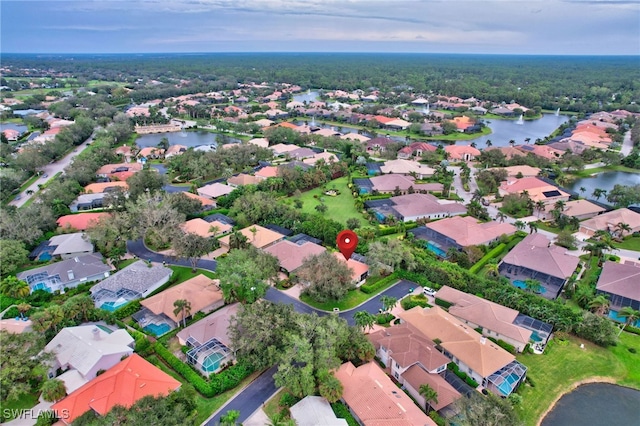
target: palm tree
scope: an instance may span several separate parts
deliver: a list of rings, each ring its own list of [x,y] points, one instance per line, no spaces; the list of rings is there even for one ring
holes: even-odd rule
[[[619,235],[621,239],[623,237],[625,232],[631,232],[632,230],[631,226],[629,224],[621,222],[620,222],[616,225],[615,229],[618,231],[618,235]]]
[[[372,329],[375,322],[375,316],[367,311],[359,311],[354,314],[354,319],[356,326],[360,327],[364,333],[367,328]]]
[[[485,195],[483,191],[479,189],[476,189],[473,194],[472,199],[472,201],[480,201],[484,196]]]
[[[493,261],[488,262],[486,266],[485,265],[486,270],[486,274],[490,276],[497,277],[499,274],[499,266],[495,259],[492,259]]]
[[[489,139],[487,139],[486,143],[485,141],[487,148],[488,148],[492,146],[492,141]]]
[[[546,208],[546,204],[541,200],[540,200],[535,203],[535,207],[538,212],[538,217],[540,217],[540,213],[542,213]]]
[[[26,298],[30,293],[31,290],[28,284],[24,281],[18,279],[14,276],[7,276],[0,284],[0,292],[6,296],[18,299]]]
[[[30,304],[26,303],[21,303],[17,305],[17,308],[20,314],[20,318],[24,318],[24,316],[32,307]]]
[[[618,317],[624,317],[625,321],[620,331],[619,336],[624,330],[627,325],[634,324],[640,317],[640,311],[634,310],[632,307],[628,306],[619,310]]]
[[[190,315],[191,311],[191,305],[189,301],[184,299],[175,300],[173,304],[174,308],[173,313],[177,316],[180,312],[183,323],[183,327],[187,326],[186,325],[186,317]]]
[[[604,295],[600,294],[595,297],[588,305],[590,310],[598,315],[603,315],[607,313],[610,305],[609,301]]]
[[[534,279],[529,278],[524,281],[525,286],[528,292],[535,293],[539,291],[541,287],[541,285],[539,281]]]
[[[252,234],[252,242],[255,242],[256,235],[258,231],[256,227],[254,226],[249,229],[249,230]]]
[[[63,381],[58,379],[51,379],[45,381],[42,385],[41,389],[42,393],[42,397],[45,401],[52,402],[58,401],[66,396],[66,390],[65,385]]]
[[[54,329],[56,335],[58,331],[57,327],[65,318],[65,313],[60,305],[51,305],[44,310],[48,312],[51,320],[51,325]]]
[[[597,200],[599,200],[600,197],[605,196],[607,191],[603,189],[599,188],[595,188],[592,193],[593,197]]]
[[[583,186],[582,185],[579,189],[580,192],[583,196],[586,191],[586,188]]]
[[[238,231],[234,231],[230,236],[229,241],[229,245],[230,249],[242,249],[247,247],[249,243],[248,244],[248,239],[245,235]]]
[[[420,385],[419,390],[419,394],[425,398],[425,409],[428,413],[432,408],[431,403],[438,404],[438,394],[430,385],[425,383],[425,384]]]
[[[520,220],[516,220],[514,223],[514,225],[518,230],[522,230],[526,227],[526,223]]]
[[[502,224],[507,216],[503,212],[499,211],[496,216],[496,218],[498,221],[499,219]]]
[[[396,305],[398,301],[397,298],[390,296],[385,296],[387,295],[380,297],[380,302],[382,303],[384,312],[385,311],[389,311],[393,309]]]
[[[509,144],[513,147],[515,145],[515,141],[516,140],[512,139],[510,141],[509,139]]]
[[[240,415],[240,411],[236,410],[230,410],[220,417],[220,425],[223,426],[235,426]]]
[[[536,234],[538,230],[538,226],[537,222],[529,222],[528,225],[530,230],[530,234],[534,232],[536,232]]]
[[[560,211],[561,212],[563,212],[566,206],[566,202],[562,200],[555,201],[554,208]]]

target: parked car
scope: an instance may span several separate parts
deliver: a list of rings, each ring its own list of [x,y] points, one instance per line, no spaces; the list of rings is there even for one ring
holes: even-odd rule
[[[435,296],[436,292],[434,289],[427,287],[423,287],[423,294],[426,296],[431,296],[431,297]]]

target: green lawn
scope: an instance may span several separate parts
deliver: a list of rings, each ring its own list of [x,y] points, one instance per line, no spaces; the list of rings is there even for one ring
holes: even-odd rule
[[[200,274],[203,274],[209,278],[213,279],[217,276],[213,272],[201,269],[198,269],[197,272],[193,273],[190,267],[176,266],[169,266],[169,268],[173,270],[175,275],[173,276],[175,277],[173,281],[176,285],[183,282]]]
[[[621,249],[625,249],[629,250],[640,251],[640,237],[630,237],[625,239],[620,243],[613,243],[614,247]]]
[[[557,234],[561,231],[558,227],[551,226],[548,222],[537,221],[538,229]]]
[[[317,188],[303,193],[299,198],[303,202],[302,211],[306,213],[317,213],[315,207],[319,205],[321,198],[328,209],[324,215],[345,225],[348,218],[357,218],[361,223],[365,223],[361,213],[356,210],[354,204],[354,200],[349,187],[348,189],[348,177],[342,177],[329,182],[325,185],[328,190],[336,188],[340,193],[338,196],[331,196],[325,195],[322,187]],[[285,201],[292,204],[295,197],[290,197]],[[315,194],[319,198],[314,198]]]
[[[609,166],[601,167],[598,168],[586,169],[576,172],[570,174],[577,178],[588,177],[592,175],[604,172],[619,171],[631,173],[640,173],[640,170],[627,167],[620,165],[613,165]]]
[[[351,309],[356,307],[370,299],[377,297],[380,293],[399,282],[396,280],[379,289],[375,294],[368,294],[356,289],[349,291],[347,295],[342,299],[338,301],[335,301],[320,303],[313,300],[308,296],[304,294],[300,294],[300,300],[305,303],[318,309],[319,309],[331,312],[334,308],[338,308],[342,311]]]
[[[16,400],[9,400],[2,402],[1,407],[2,408],[0,418],[0,422],[5,422],[13,419],[17,417],[17,416],[13,414],[19,414],[19,411],[11,411],[14,410],[21,410],[28,409],[34,407],[38,403],[38,399],[39,393],[27,393],[22,395]]]
[[[548,346],[543,355],[518,355],[517,359],[528,367],[527,376],[531,378],[536,387],[525,385],[518,391],[523,397],[523,403],[517,410],[526,425],[535,425],[546,409],[551,405],[554,400],[564,393],[570,391],[575,383],[590,378],[602,378],[623,385],[640,389],[640,353],[632,354],[627,349],[631,347],[636,348],[640,352],[640,336],[624,332],[617,346],[609,348],[603,348],[595,345],[590,342],[571,336],[564,341],[556,339]],[[580,344],[584,344],[584,349],[580,349]]]

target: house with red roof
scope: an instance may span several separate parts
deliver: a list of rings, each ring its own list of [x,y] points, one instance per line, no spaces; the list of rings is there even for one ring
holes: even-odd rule
[[[400,159],[408,159],[412,157],[421,157],[426,152],[431,152],[436,151],[437,148],[433,145],[423,142],[415,142],[411,144],[402,148],[398,151],[397,158]]]
[[[136,354],[132,354],[105,372],[73,392],[62,400],[52,405],[51,409],[57,413],[64,413],[61,419],[64,424],[71,425],[78,417],[91,410],[102,416],[106,415],[111,409],[117,405],[129,408],[139,400],[146,396],[165,396],[181,387],[181,383]]]
[[[444,148],[446,153],[448,153],[450,160],[455,160],[472,161],[480,155],[480,151],[476,148],[469,145],[449,145]]]
[[[62,216],[56,220],[59,227],[70,230],[76,230],[81,231],[85,230],[90,227],[95,225],[101,218],[105,218],[110,216],[110,214],[104,212],[96,213],[87,213],[82,213],[66,215]]]

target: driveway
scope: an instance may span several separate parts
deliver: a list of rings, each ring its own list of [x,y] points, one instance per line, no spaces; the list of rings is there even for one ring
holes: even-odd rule
[[[173,265],[191,267],[190,261],[183,259],[177,259],[174,257],[161,254],[150,250],[146,247],[141,239],[134,241],[127,241],[127,247],[128,251],[143,260],[148,260],[159,263],[166,262],[166,264]],[[204,269],[214,272],[217,266],[217,262],[214,260],[199,259],[196,267]]]
[[[38,185],[43,185],[53,178],[57,173],[62,172],[70,164],[74,158],[87,148],[88,144],[93,140],[95,132],[87,140],[77,147],[70,153],[56,162],[48,164],[41,169],[41,175],[35,182],[20,193],[20,199],[16,200],[17,199],[12,200],[9,204],[17,207],[21,207],[30,199],[35,196],[39,189]],[[31,195],[26,194],[29,191],[34,191]]]
[[[621,149],[621,154],[626,157],[630,154],[633,148],[633,143],[631,139],[631,132],[630,130],[625,133],[622,146]]]

